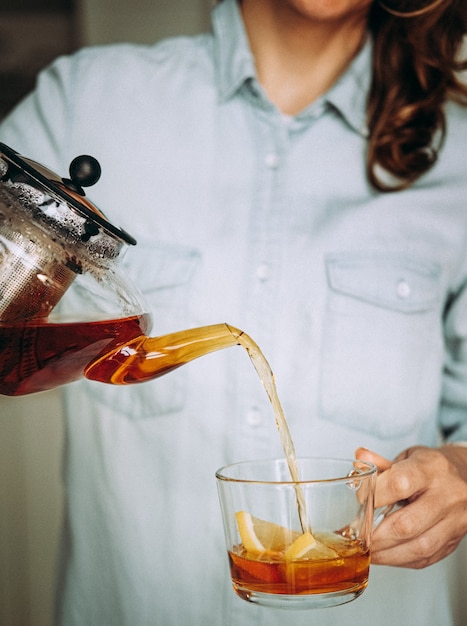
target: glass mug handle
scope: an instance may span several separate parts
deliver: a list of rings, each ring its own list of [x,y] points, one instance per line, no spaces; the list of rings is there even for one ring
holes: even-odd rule
[[[408,500],[403,500],[397,502],[393,504],[382,507],[379,507],[374,510],[374,514],[373,519],[374,520],[373,524],[374,530],[380,525],[387,515],[396,511],[402,508],[408,504]]]
[[[373,514],[373,530],[375,530],[389,514],[394,512],[404,507],[408,502],[408,500],[402,500],[395,503],[381,507],[375,508]],[[362,524],[362,515],[364,511],[364,507],[360,507],[358,514],[354,521],[344,528],[337,531],[345,536],[354,537],[356,532],[358,533]],[[353,490],[358,491],[360,484],[358,478],[360,472],[358,468],[353,468],[348,474],[348,478],[352,479],[348,482],[348,487]]]

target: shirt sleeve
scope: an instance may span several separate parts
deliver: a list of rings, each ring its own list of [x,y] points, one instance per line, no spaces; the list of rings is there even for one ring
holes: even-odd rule
[[[446,355],[443,376],[443,383],[440,410],[440,426],[446,441],[454,443],[467,441],[467,284],[464,284],[450,302],[447,308],[445,318],[445,339]]]
[[[73,79],[74,57],[61,57],[38,75],[35,89],[14,108],[12,112],[3,119],[0,125],[0,141],[27,157],[45,164],[51,169],[60,170],[66,157],[68,144],[67,133],[73,114],[72,89]]]

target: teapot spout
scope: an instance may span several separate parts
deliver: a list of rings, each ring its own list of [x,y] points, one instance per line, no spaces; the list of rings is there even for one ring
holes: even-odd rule
[[[213,352],[240,344],[239,339],[244,333],[235,327],[223,323],[184,330],[156,337],[139,336],[124,345],[119,346],[108,353],[91,362],[86,368],[84,373],[87,379],[119,385],[123,385],[144,382],[157,378],[195,359]]]

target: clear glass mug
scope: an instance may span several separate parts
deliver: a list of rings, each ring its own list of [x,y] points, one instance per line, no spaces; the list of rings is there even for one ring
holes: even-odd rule
[[[365,590],[369,579],[371,538],[374,525],[374,494],[377,471],[376,466],[361,461],[324,458],[305,458],[297,459],[300,482],[292,482],[286,460],[282,459],[248,461],[226,466],[215,472],[222,514],[233,589],[240,598],[257,604],[280,608],[324,608],[346,603],[359,597]]]

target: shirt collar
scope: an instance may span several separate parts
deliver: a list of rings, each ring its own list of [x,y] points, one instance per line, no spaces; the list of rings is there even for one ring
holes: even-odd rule
[[[326,94],[323,95],[322,100],[339,114],[349,126],[364,137],[368,136],[367,117],[367,101],[369,92],[371,76],[372,50],[371,40],[368,36],[366,41],[357,55],[353,60],[348,68]]]
[[[224,0],[212,11],[212,19],[214,38],[214,57],[216,66],[217,82],[222,100],[228,100],[248,79],[256,79],[255,63],[249,45],[237,0]],[[297,116],[297,119],[305,119],[311,115],[315,116],[316,110],[325,107],[335,110],[350,127],[363,136],[367,136],[366,115],[366,106],[371,74],[371,58],[372,48],[369,36],[358,54],[347,69],[329,91]]]
[[[215,7],[212,14],[212,21],[214,36],[214,57],[216,66],[217,82],[222,100],[227,100],[243,85],[245,81],[256,76],[254,59],[250,49],[237,0],[224,0]]]

